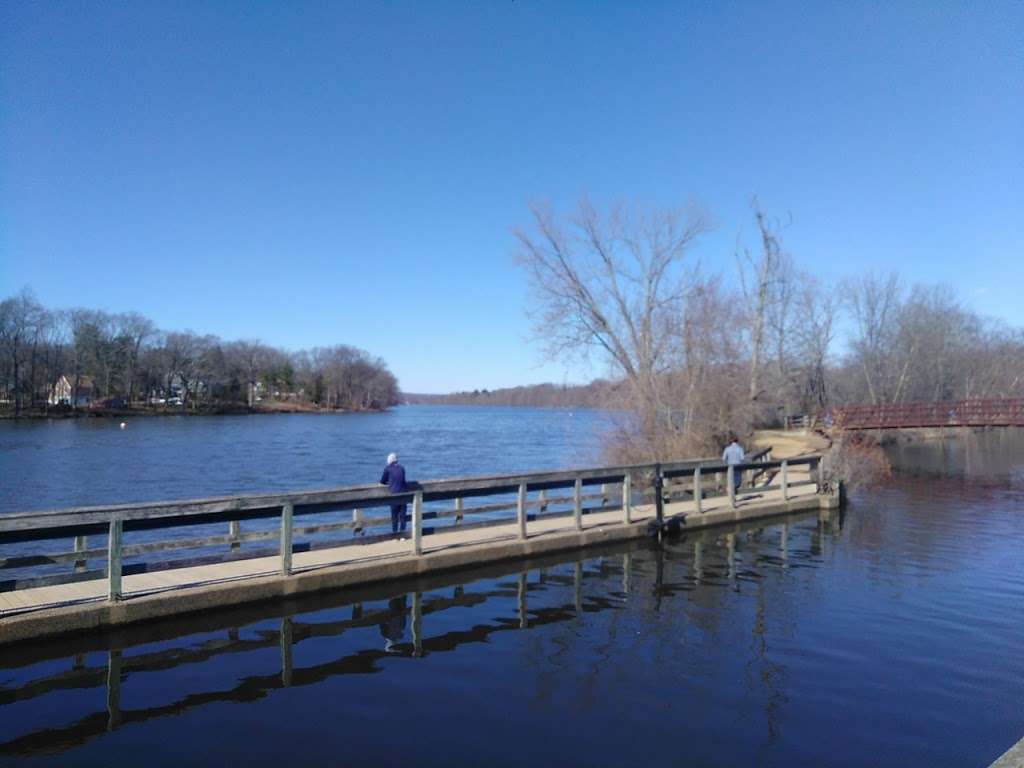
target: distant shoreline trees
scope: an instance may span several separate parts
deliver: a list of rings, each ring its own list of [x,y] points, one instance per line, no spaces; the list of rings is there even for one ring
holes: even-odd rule
[[[369,410],[386,408],[399,402],[398,382],[384,361],[350,345],[339,345],[292,352],[251,340],[227,341],[213,335],[202,335],[189,331],[160,331],[150,319],[136,313],[115,314],[83,308],[60,312],[43,307],[27,289],[0,302],[0,412],[15,416],[134,409],[199,413],[220,410]]]
[[[614,400],[621,385],[599,379],[585,385],[559,385],[548,383],[486,390],[488,389],[438,394],[403,393],[402,400],[410,404],[433,404],[456,405],[496,406],[559,407],[605,408]]]

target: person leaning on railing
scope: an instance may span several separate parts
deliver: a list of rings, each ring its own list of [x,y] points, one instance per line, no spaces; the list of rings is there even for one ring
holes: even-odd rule
[[[380,483],[388,486],[389,491],[394,494],[407,492],[407,487],[405,469],[398,461],[396,453],[390,453],[387,458],[387,464],[380,479]],[[406,504],[391,504],[391,520],[393,533],[404,532],[406,528]]]

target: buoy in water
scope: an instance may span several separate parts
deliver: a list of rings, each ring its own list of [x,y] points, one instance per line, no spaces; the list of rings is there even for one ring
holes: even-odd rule
[[[126,429],[126,425],[127,426],[125,422],[121,422],[119,426],[122,430]]]

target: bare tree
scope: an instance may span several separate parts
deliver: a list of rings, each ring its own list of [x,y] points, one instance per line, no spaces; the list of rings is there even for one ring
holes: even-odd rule
[[[749,399],[754,402],[763,396],[761,377],[768,330],[774,330],[776,335],[775,349],[780,377],[784,367],[786,331],[791,293],[789,286],[789,277],[792,270],[791,260],[782,250],[779,233],[780,225],[769,221],[755,197],[752,206],[761,242],[761,253],[755,258],[746,248],[738,257],[740,278],[749,318],[750,348]]]
[[[893,273],[885,277],[869,274],[846,282],[842,288],[856,325],[856,335],[853,341],[853,352],[863,375],[868,395],[872,404],[891,401],[892,383],[893,379],[890,364],[897,331],[897,319],[902,301],[902,293],[898,275]]]
[[[24,366],[29,363],[28,356],[35,348],[33,340],[38,340],[41,325],[44,321],[44,310],[29,289],[25,288],[17,295],[0,303],[0,344],[8,371],[8,390],[13,396],[16,417],[21,413],[25,391]]]
[[[797,301],[796,319],[793,328],[797,350],[797,357],[804,372],[803,407],[806,412],[824,408],[829,402],[827,383],[828,358],[835,336],[835,325],[839,309],[839,304],[832,290],[822,285],[812,276],[803,273],[799,277],[801,283]]]
[[[536,333],[547,342],[549,356],[586,355],[597,350],[632,387],[645,434],[654,433],[660,402],[660,378],[669,368],[669,347],[684,310],[686,298],[695,281],[683,263],[696,240],[710,228],[707,218],[694,204],[684,208],[642,212],[617,205],[603,213],[583,199],[573,215],[560,221],[548,205],[532,205],[533,228],[515,231],[519,246],[516,258],[528,274],[533,294]]]
[[[157,332],[156,327],[151,320],[135,312],[120,315],[115,319],[118,337],[124,340],[126,352],[125,366],[126,392],[127,401],[129,405],[135,398],[139,361],[143,346],[146,342],[156,336]]]

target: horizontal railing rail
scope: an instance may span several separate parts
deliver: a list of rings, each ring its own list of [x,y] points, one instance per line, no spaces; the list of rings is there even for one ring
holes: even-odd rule
[[[633,499],[655,503],[660,523],[663,502],[683,497],[694,498],[699,514],[703,500],[727,495],[735,507],[735,473],[740,473],[747,487],[754,487],[760,478],[781,476],[781,485],[762,484],[761,489],[781,488],[785,499],[789,488],[821,482],[820,455],[773,461],[770,447],[752,454],[741,465],[710,459],[411,482],[407,491],[396,495],[379,485],[360,485],[321,490],[79,508],[19,513],[0,517],[0,545],[74,538],[74,550],[50,554],[28,552],[0,556],[0,571],[71,565],[74,570],[26,578],[0,579],[0,592],[106,578],[110,599],[121,598],[123,575],[278,555],[280,573],[290,574],[293,553],[333,547],[356,545],[394,538],[394,534],[370,534],[366,531],[389,526],[390,517],[364,515],[364,510],[398,504],[412,505],[411,530],[399,538],[409,538],[413,554],[422,554],[422,538],[437,531],[436,522],[451,519],[462,529],[509,524],[509,518],[494,519],[495,514],[514,510],[519,538],[526,538],[528,522],[555,517],[572,518],[578,530],[585,516],[596,511],[622,510],[623,522],[629,523]],[[125,543],[125,534],[228,523],[228,533],[188,535],[184,538]],[[125,559],[142,558],[160,551],[193,551],[228,546],[229,552],[169,561],[125,563]],[[304,516],[351,511],[351,519],[299,522]],[[242,532],[241,521],[276,521],[276,527]],[[314,537],[350,530],[353,538],[318,541]],[[794,467],[807,467],[808,480],[789,479],[788,472]],[[469,507],[464,500],[497,496],[506,498]],[[89,546],[89,536],[106,535],[106,546]],[[437,509],[439,503],[453,501],[455,505]],[[262,542],[274,545],[253,548]]]

